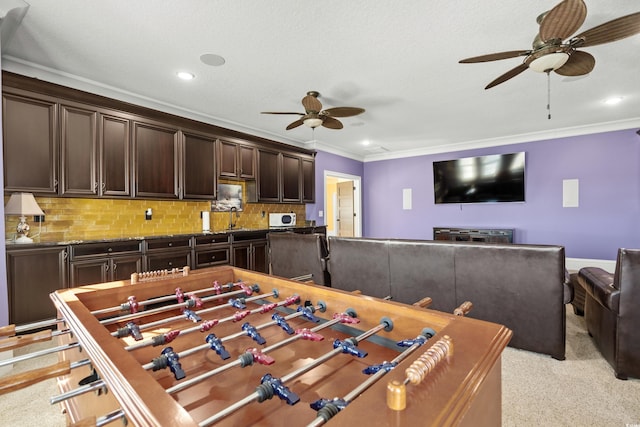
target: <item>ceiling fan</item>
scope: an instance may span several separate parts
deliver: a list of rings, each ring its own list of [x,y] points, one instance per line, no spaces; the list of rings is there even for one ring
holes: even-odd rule
[[[553,71],[564,76],[578,76],[588,74],[595,67],[595,58],[590,54],[576,49],[616,41],[640,33],[640,12],[621,17],[597,26],[572,37],[565,41],[569,37],[583,24],[587,13],[587,8],[583,0],[564,0],[549,11],[538,16],[537,21],[540,26],[539,32],[534,39],[532,49],[494,53],[460,60],[459,63],[472,63],[492,61],[524,56],[523,63],[501,75],[486,86],[486,90],[511,79],[529,68],[535,71],[549,73]]]
[[[335,117],[351,117],[363,113],[366,109],[354,107],[336,107],[323,110],[321,102],[317,99],[320,94],[316,91],[309,91],[306,96],[301,100],[302,104],[305,109],[305,113],[293,112],[262,112],[262,114],[277,114],[298,115],[302,117],[288,125],[285,129],[289,130],[295,128],[303,124],[312,128],[322,126],[331,129],[343,129],[343,124]]]

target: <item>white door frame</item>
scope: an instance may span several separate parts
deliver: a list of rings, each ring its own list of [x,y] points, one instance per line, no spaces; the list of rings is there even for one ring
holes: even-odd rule
[[[323,207],[325,214],[327,211],[327,200],[330,196],[327,192],[327,178],[332,177],[336,178],[340,181],[353,181],[354,185],[354,211],[355,215],[354,228],[354,237],[362,237],[362,226],[361,181],[361,176],[353,175],[343,173],[324,170],[324,207]]]

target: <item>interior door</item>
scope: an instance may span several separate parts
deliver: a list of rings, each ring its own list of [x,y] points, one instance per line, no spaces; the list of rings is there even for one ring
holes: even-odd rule
[[[337,216],[338,231],[337,235],[341,237],[354,237],[354,185],[353,181],[345,181],[337,184],[337,192],[338,196],[337,205],[338,218]]]

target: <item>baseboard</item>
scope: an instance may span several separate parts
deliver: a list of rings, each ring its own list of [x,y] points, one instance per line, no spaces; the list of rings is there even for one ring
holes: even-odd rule
[[[616,261],[614,260],[585,259],[577,258],[566,258],[565,263],[566,268],[571,272],[576,272],[580,269],[584,267],[598,267],[603,269],[606,271],[613,273],[615,270]]]

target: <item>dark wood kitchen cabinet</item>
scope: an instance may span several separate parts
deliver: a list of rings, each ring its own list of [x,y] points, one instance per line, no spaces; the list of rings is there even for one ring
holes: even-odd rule
[[[162,238],[145,240],[145,271],[169,270],[175,268],[192,267],[192,238],[189,236],[180,237]]]
[[[131,122],[128,118],[119,116],[116,112],[100,111],[99,128],[99,195],[111,197],[116,196],[127,197],[131,196],[131,155],[130,134]]]
[[[282,174],[282,202],[289,203],[300,203],[302,200],[302,160],[297,156],[283,153],[281,154]]]
[[[95,108],[69,103],[60,104],[61,142],[61,194],[72,195],[94,196],[98,194],[99,189],[98,180],[98,139],[97,134],[98,114]]]
[[[129,280],[132,273],[143,271],[142,242],[137,240],[79,244],[70,246],[70,286],[72,287],[118,280]]]
[[[313,158],[302,158],[302,199],[303,203],[315,203],[315,162]]]
[[[216,139],[189,132],[183,132],[183,157],[184,161],[183,174],[183,198],[188,199],[203,199],[210,200],[215,199],[217,193],[216,158]]]
[[[217,234],[194,236],[195,243],[194,252],[194,269],[216,266],[221,265],[230,264],[231,260],[231,245],[230,234],[223,233]]]
[[[267,232],[240,232],[232,234],[232,266],[265,273],[269,272]]]
[[[158,124],[134,121],[132,137],[135,191],[134,197],[145,198],[178,199],[180,194],[178,178],[179,164],[179,141],[177,129],[163,126]]]
[[[3,143],[4,165],[4,188],[6,193],[22,191],[43,194],[55,195],[58,191],[59,155],[58,107],[55,98],[11,88],[3,90]]]
[[[9,322],[18,325],[55,318],[56,310],[48,295],[58,289],[66,288],[68,284],[67,255],[67,246],[54,246],[42,248],[7,248],[6,257],[9,306]]]
[[[218,140],[218,165],[219,175],[221,178],[238,179],[254,179],[256,166],[256,149],[252,146],[224,140]]]
[[[267,203],[272,202],[276,203],[281,201],[280,170],[279,152],[270,150],[258,149],[257,152],[258,175],[257,179],[258,195],[258,201]]]

